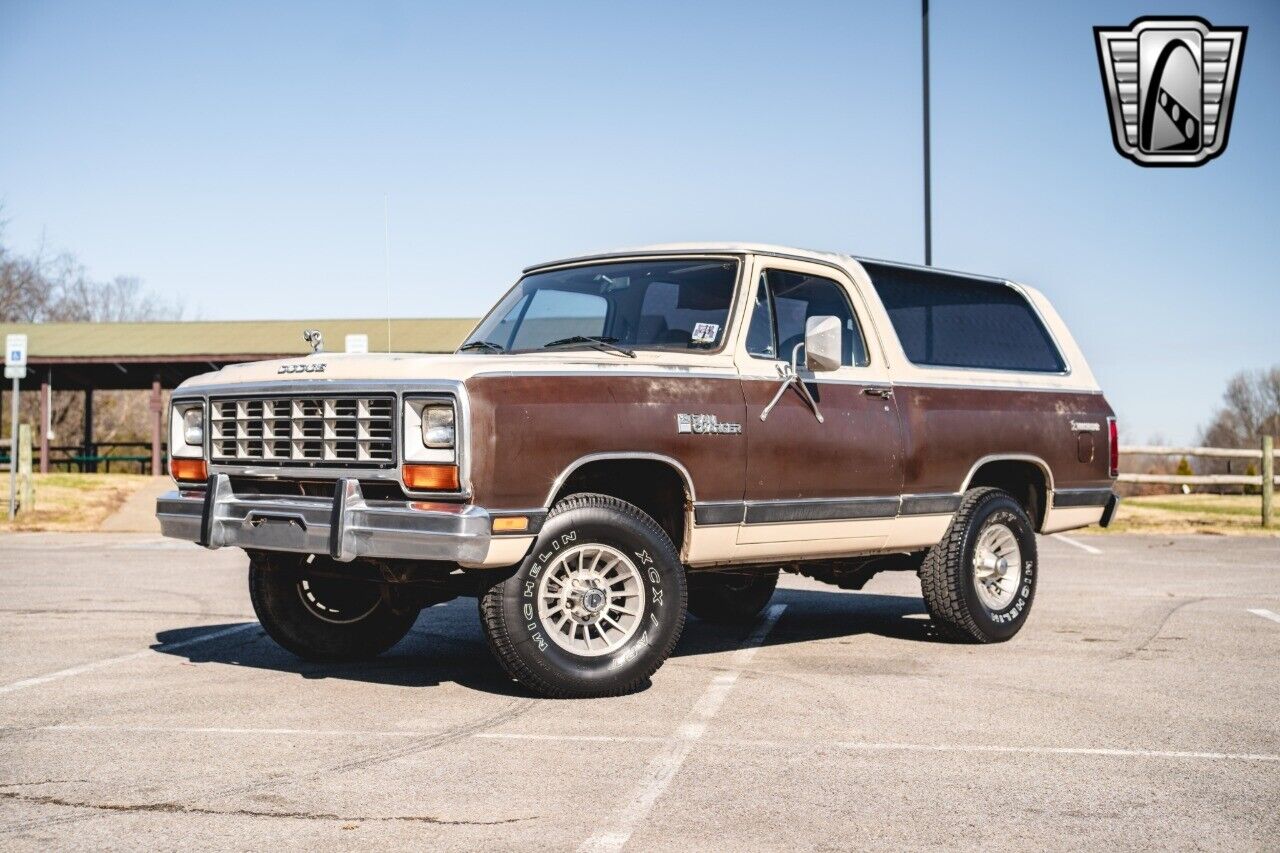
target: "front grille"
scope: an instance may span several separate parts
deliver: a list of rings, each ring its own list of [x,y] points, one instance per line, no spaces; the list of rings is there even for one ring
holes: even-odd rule
[[[270,397],[215,399],[210,400],[211,458],[212,462],[328,466],[388,466],[394,463],[393,396],[365,397],[364,396]]]

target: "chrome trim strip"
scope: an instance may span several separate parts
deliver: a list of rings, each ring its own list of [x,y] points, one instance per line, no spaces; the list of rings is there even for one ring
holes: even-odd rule
[[[743,523],[745,506],[743,501],[709,501],[700,503],[694,504],[694,516],[695,524],[701,527],[724,525],[739,525]]]
[[[522,278],[534,273],[602,262],[626,262],[630,260],[652,260],[666,256],[682,259],[693,257],[701,257],[714,260],[733,260],[741,262],[744,257],[757,253],[747,250],[711,250],[691,248],[683,249],[626,250],[592,254],[539,263],[521,269]]]
[[[556,495],[573,472],[584,465],[592,462],[604,460],[645,460],[663,462],[676,469],[685,482],[687,500],[691,502],[697,500],[692,477],[684,465],[672,457],[660,454],[644,452],[606,452],[585,455],[577,459],[565,468],[553,483],[545,501],[545,507],[549,510]]]
[[[1055,508],[1083,507],[1106,506],[1112,495],[1111,487],[1104,488],[1093,488],[1063,489],[1055,491],[1053,500]]]
[[[205,430],[205,456],[211,473],[276,480],[315,479],[325,480],[345,478],[397,483],[406,495],[422,499],[468,499],[472,496],[470,459],[471,431],[469,396],[463,381],[446,379],[411,381],[309,379],[295,382],[257,382],[188,387],[176,390],[172,395],[170,411],[174,402],[204,401],[208,421],[208,402],[211,397],[254,395],[323,395],[373,393],[394,395],[397,415],[393,420],[396,461],[390,468],[323,466],[238,465],[212,462],[209,451],[211,428]],[[455,451],[461,489],[455,493],[412,491],[403,486],[400,467],[403,463],[403,405],[406,397],[434,395],[450,395],[456,400],[457,412]]]
[[[1061,386],[1039,385],[1007,385],[995,383],[983,384],[977,383],[909,381],[894,381],[894,387],[904,387],[935,388],[965,390],[986,390],[1016,392],[1022,391],[1067,394],[1100,395],[1104,392],[1099,388],[1074,387],[1066,385]]]
[[[616,366],[603,364],[597,368],[567,369],[487,371],[474,374],[472,379],[504,378],[547,377],[558,378],[562,377],[659,378],[671,378],[676,375],[681,378],[724,379],[732,380],[741,378],[732,365],[726,365],[722,372],[713,372],[705,366],[698,367],[677,365],[664,366],[656,365],[646,365],[641,369],[633,370],[622,364]],[[769,381],[778,381],[775,377]]]
[[[1046,502],[1046,513],[1052,506],[1052,496],[1054,492],[1053,474],[1047,463],[1039,457],[1029,454],[990,454],[979,459],[973,464],[961,485],[958,493],[962,494],[968,490],[970,482],[978,469],[989,462],[1006,461],[1022,461],[1034,463],[1039,467],[1044,475],[1049,498]]]
[[[903,495],[899,512],[899,516],[944,514],[952,514],[958,509],[961,499],[961,495],[957,493],[942,493],[936,494]]]
[[[954,513],[959,506],[961,495],[957,493],[939,493],[935,494],[905,495],[901,497],[883,496],[764,501],[710,501],[694,503],[694,521],[700,527],[742,524],[748,525],[808,521],[850,520]]]
[[[880,518],[894,518],[897,514],[900,497],[861,497],[846,499],[811,499],[783,501],[747,501],[745,513],[745,525],[808,521]]]
[[[1008,280],[997,276],[989,276],[945,268],[913,264],[904,262],[872,258],[864,256],[852,255],[851,259],[861,264],[865,262],[879,265],[897,267],[913,271],[932,272],[979,280],[989,283],[1004,283]]]

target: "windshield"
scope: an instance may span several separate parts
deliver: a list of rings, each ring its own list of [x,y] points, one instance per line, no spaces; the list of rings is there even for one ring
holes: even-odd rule
[[[628,349],[713,350],[721,347],[739,268],[737,260],[687,259],[594,264],[527,275],[504,297],[461,347],[474,352],[507,352],[597,345],[602,342]]]

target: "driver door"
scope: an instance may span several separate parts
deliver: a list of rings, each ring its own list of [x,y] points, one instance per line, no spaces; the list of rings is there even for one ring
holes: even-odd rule
[[[747,329],[736,356],[746,404],[747,461],[744,522],[737,537],[741,556],[825,556],[883,547],[897,514],[903,478],[903,444],[897,408],[882,355],[871,341],[865,306],[852,281],[841,270],[821,264],[757,256],[750,288]],[[838,370],[815,373],[806,370],[802,345],[798,354],[799,372],[823,416],[822,422],[796,388],[787,389],[763,421],[761,416],[783,382],[781,368],[790,362],[797,345],[803,343],[806,319],[816,316],[836,316],[841,320],[842,358]]]

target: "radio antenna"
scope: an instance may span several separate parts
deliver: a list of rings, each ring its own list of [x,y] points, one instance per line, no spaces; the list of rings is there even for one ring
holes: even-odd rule
[[[387,298],[387,349],[388,355],[392,350],[391,338],[392,316],[392,290],[389,232],[389,208],[388,195],[384,193],[384,251]]]

